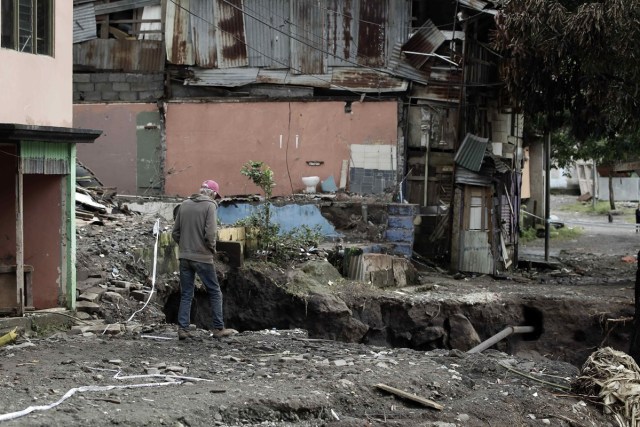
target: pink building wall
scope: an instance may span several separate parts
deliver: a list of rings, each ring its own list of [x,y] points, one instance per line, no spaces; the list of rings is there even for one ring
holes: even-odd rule
[[[34,125],[72,127],[72,75],[73,1],[55,1],[54,42],[54,56],[39,55],[23,53],[13,50],[0,48],[0,79],[2,91],[2,101],[0,105],[0,122]]]
[[[249,160],[266,162],[274,172],[275,182],[274,195],[284,195],[301,192],[304,188],[301,180],[303,176],[319,176],[323,181],[332,175],[338,186],[343,160],[349,160],[350,144],[378,144],[395,145],[397,141],[397,101],[353,103],[350,112],[346,112],[344,101],[326,102],[260,102],[228,103],[170,103],[166,105],[166,131],[165,194],[186,196],[195,192],[204,179],[218,180],[223,195],[235,195],[260,193],[259,189],[240,173],[243,164]],[[321,162],[321,166],[311,166],[306,162]]]
[[[145,104],[113,103],[111,104],[78,104],[73,106],[74,124],[75,128],[98,129],[103,131],[102,135],[92,144],[77,144],[77,157],[80,162],[93,171],[105,187],[116,187],[119,194],[137,194],[137,115],[142,112],[158,112],[157,104]]]
[[[60,293],[62,293],[60,271],[62,260],[61,244],[64,224],[62,201],[63,197],[64,175],[24,175],[23,181],[24,187],[23,215],[24,227],[24,263],[33,267],[32,279],[33,301],[35,309],[44,309],[58,306]],[[3,208],[0,212],[0,264],[11,265],[16,264],[15,184],[17,164],[14,145],[0,145],[0,194],[7,196],[3,198]]]

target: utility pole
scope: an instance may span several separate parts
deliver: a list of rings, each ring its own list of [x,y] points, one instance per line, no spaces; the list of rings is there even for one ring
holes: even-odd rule
[[[545,237],[545,243],[544,247],[545,251],[545,261],[549,261],[549,248],[550,226],[550,162],[551,140],[551,134],[548,130],[545,135],[544,152],[545,159],[544,163],[545,171]]]

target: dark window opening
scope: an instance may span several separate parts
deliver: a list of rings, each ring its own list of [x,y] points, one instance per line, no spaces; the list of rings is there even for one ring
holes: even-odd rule
[[[33,53],[53,56],[53,26],[54,0],[1,0],[0,9],[0,47],[28,53]]]

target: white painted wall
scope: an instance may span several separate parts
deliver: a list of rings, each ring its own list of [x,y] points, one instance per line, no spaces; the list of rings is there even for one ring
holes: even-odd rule
[[[69,0],[59,0],[55,2],[54,33],[54,57],[18,52],[14,50],[0,48],[0,90],[2,102],[0,104],[0,123],[11,123],[50,126],[72,127],[72,38],[73,2]]]

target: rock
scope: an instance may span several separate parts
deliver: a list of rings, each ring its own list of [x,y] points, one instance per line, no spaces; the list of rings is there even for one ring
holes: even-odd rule
[[[89,320],[94,318],[89,314],[85,312],[76,312],[75,317],[76,317],[81,320]]]
[[[77,297],[79,301],[84,301],[95,302],[99,299],[100,295],[97,293],[90,292],[86,292]]]
[[[102,300],[111,302],[117,304],[121,303],[124,301],[124,297],[118,293],[116,292],[105,292],[102,296]]]
[[[317,260],[309,261],[302,265],[301,270],[313,278],[320,283],[326,285],[328,281],[337,282],[344,279],[335,267],[327,261]]]
[[[175,365],[173,366],[168,366],[166,367],[166,371],[179,373],[182,374],[186,374],[188,369],[185,367]]]
[[[332,294],[312,293],[308,299],[308,311],[306,319],[306,327],[310,336],[350,342],[361,342],[368,331],[369,327],[360,321],[352,317],[352,313],[343,300]]]
[[[413,332],[411,338],[411,342],[412,348],[423,350],[430,350],[442,347],[442,341],[446,334],[444,328],[440,326],[432,326]]]
[[[138,301],[146,301],[146,300],[148,297],[148,292],[140,290],[133,290],[135,291],[131,291],[130,296],[134,299]]]
[[[98,313],[102,310],[100,305],[93,302],[85,301],[77,301],[76,304],[76,310],[88,313]]]
[[[461,314],[454,314],[448,318],[449,328],[449,344],[451,348],[466,351],[476,346],[481,342],[480,338],[468,318]]]
[[[129,289],[127,288],[120,288],[112,286],[111,286],[107,288],[108,293],[109,292],[117,293],[119,294],[126,298],[129,294]]]

